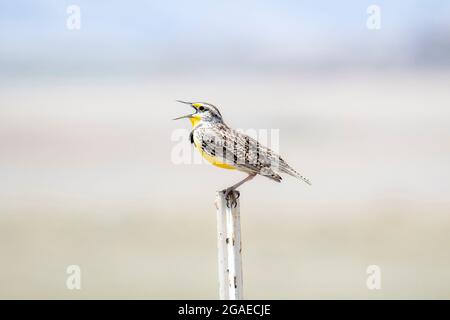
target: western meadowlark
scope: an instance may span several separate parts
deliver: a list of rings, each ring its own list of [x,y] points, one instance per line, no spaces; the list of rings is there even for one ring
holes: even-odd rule
[[[240,132],[234,130],[227,126],[224,122],[221,114],[217,107],[209,103],[201,102],[188,102],[176,100],[179,102],[189,104],[195,111],[194,113],[179,117],[172,120],[188,118],[192,125],[193,129],[190,134],[190,140],[195,146],[206,160],[215,166],[226,169],[236,169],[244,172],[248,174],[246,178],[230,187],[223,190],[227,201],[227,206],[236,206],[236,201],[240,194],[235,190],[246,182],[252,179],[258,174],[269,178],[275,181],[279,182],[283,179],[278,173],[285,173],[300,179],[311,186],[311,182],[292,168],[278,155],[268,148],[262,145],[256,140]]]

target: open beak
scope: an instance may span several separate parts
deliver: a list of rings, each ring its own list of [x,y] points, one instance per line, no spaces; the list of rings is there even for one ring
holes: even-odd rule
[[[192,114],[190,114],[183,116],[175,118],[172,120],[177,120],[185,118],[192,118],[192,117],[197,111],[197,109],[193,106],[191,102],[187,102],[178,100],[175,101],[186,104],[188,104],[196,111]]]

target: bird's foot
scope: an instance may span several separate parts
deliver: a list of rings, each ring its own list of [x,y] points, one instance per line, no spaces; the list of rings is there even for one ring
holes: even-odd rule
[[[227,188],[222,191],[224,193],[226,201],[227,201],[227,207],[230,208],[236,208],[237,206],[237,198],[238,200],[240,196],[240,192],[231,188]]]

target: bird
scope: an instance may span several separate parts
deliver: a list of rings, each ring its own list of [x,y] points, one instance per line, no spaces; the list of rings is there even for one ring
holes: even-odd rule
[[[277,182],[281,182],[282,178],[280,174],[285,173],[301,180],[311,186],[311,181],[292,168],[284,159],[270,149],[244,133],[235,130],[226,125],[224,121],[221,113],[217,107],[210,103],[202,102],[191,102],[176,100],[178,102],[189,105],[194,109],[193,113],[172,119],[177,120],[186,118],[190,120],[192,127],[189,137],[190,142],[194,145],[205,159],[213,165],[223,169],[238,170],[247,174],[246,178],[223,190],[228,207],[236,207],[240,194],[236,189],[246,182],[250,181],[257,175],[261,175]]]

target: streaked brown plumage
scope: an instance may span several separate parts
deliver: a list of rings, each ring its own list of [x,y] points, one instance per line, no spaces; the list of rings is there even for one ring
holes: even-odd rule
[[[309,180],[300,174],[291,167],[278,155],[268,148],[262,145],[256,140],[242,133],[232,129],[223,123],[218,123],[214,125],[201,125],[193,129],[194,144],[197,141],[202,142],[201,149],[210,156],[218,158],[222,162],[234,167],[239,170],[252,174],[259,174],[279,182],[283,179],[278,173],[285,173],[298,178],[310,184]]]

